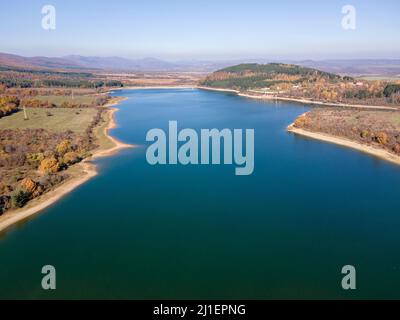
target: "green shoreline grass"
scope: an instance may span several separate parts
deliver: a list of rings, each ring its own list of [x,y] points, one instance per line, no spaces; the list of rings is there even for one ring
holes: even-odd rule
[[[22,130],[25,129],[44,129],[55,132],[62,132],[70,130],[76,133],[84,133],[92,121],[98,110],[94,108],[52,108],[48,109],[44,108],[26,108],[29,120],[24,120],[24,115],[22,110],[13,114],[0,119],[0,129]]]
[[[64,102],[66,102],[76,104],[83,104],[90,105],[94,103],[96,99],[96,97],[92,95],[75,95],[73,99],[72,100],[72,96],[59,96],[53,95],[51,96],[37,96],[32,99],[37,100],[39,100],[45,102],[47,101],[56,105],[59,106]]]

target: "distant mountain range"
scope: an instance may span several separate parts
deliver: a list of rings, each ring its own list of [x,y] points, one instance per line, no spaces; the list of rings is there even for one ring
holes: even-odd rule
[[[314,61],[310,60],[306,61],[292,61],[292,63],[325,71],[337,74],[345,74],[355,76],[385,76],[400,77],[400,59],[387,59],[383,60],[373,59],[363,59],[361,60],[334,60]]]
[[[26,57],[10,54],[0,53],[0,66],[31,68],[68,69],[112,70],[119,71],[123,70],[130,71],[170,71],[178,68],[172,63],[152,58],[136,59],[129,59],[118,57],[89,57],[74,55],[67,56],[59,58],[49,57]]]
[[[139,59],[130,59],[119,57],[99,57],[72,55],[59,58],[51,57],[26,57],[4,53],[0,53],[0,66],[4,67],[42,69],[60,69],[67,70],[71,69],[78,70],[126,71],[129,72],[212,72],[218,69],[231,65],[231,62],[188,61],[170,62],[150,57]]]
[[[312,60],[298,61],[290,60],[243,59],[220,61],[201,61],[197,60],[170,62],[154,58],[131,59],[119,57],[96,57],[73,55],[62,57],[25,57],[17,55],[4,53],[0,53],[0,67],[32,69],[85,70],[100,71],[152,72],[202,72],[206,73],[213,72],[226,67],[243,63],[265,63],[274,62],[289,63],[318,69],[324,71],[339,74],[346,74],[356,76],[387,76],[400,77],[400,59],[394,60],[380,60],[376,59],[364,60],[326,60],[318,61]]]

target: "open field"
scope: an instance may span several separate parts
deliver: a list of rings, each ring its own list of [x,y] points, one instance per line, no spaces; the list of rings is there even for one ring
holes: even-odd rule
[[[11,115],[0,119],[0,130],[9,129],[13,130],[18,129],[22,130],[25,129],[43,129],[55,132],[63,132],[70,130],[76,133],[84,133],[98,111],[94,108],[84,108],[80,109],[76,108],[54,108],[50,109],[38,108],[28,108],[27,113],[30,120],[24,120],[24,116],[22,111],[20,111]]]
[[[66,96],[64,95],[62,96],[52,95],[50,96],[37,96],[33,99],[36,99],[42,101],[47,101],[56,105],[59,106],[64,102],[66,102],[74,104],[85,104],[90,105],[94,103],[96,99],[96,96],[90,95],[75,95],[73,99],[71,95]]]

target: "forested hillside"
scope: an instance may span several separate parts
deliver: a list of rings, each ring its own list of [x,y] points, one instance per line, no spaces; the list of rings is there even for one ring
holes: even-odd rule
[[[372,80],[358,79],[348,76],[342,76],[298,65],[272,63],[270,64],[242,64],[222,69],[213,73],[205,78],[200,84],[207,87],[226,89],[232,89],[257,95],[269,95],[301,99],[311,99],[321,101],[340,103],[350,103],[355,104],[359,103],[367,105],[400,105],[400,83],[380,80]]]

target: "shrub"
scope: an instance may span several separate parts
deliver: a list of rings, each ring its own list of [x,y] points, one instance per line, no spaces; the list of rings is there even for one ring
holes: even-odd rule
[[[389,138],[387,134],[383,132],[378,132],[375,136],[376,141],[380,144],[383,145],[387,145],[389,142]]]
[[[388,84],[385,88],[383,93],[385,97],[388,97],[392,96],[392,95],[400,92],[400,84]]]
[[[63,180],[63,178],[61,175],[53,174],[43,175],[39,180],[39,184],[46,190],[50,189],[51,188],[56,185],[60,184]]]
[[[295,127],[299,128],[303,128],[307,125],[308,121],[307,117],[304,115],[303,115],[299,117],[295,120],[294,125]]]
[[[22,180],[20,184],[21,189],[22,189],[26,191],[31,194],[34,193],[38,186],[36,182],[29,178],[26,178]]]
[[[72,146],[70,141],[68,140],[64,140],[58,144],[56,148],[56,151],[61,155],[63,155],[70,151],[72,151]]]
[[[0,196],[0,215],[1,215],[7,210],[11,207],[10,198],[11,197],[7,196],[3,195],[4,196]]]
[[[368,130],[363,130],[360,134],[361,138],[365,139],[369,137],[370,134]]]
[[[18,98],[13,96],[0,96],[0,118],[4,116],[6,116],[12,113],[17,111],[19,106],[20,102]]]
[[[39,171],[43,174],[49,174],[58,172],[61,168],[61,167],[57,159],[53,156],[54,157],[47,158],[42,161],[39,167]]]
[[[6,186],[1,180],[0,182],[0,194],[3,194],[6,187]]]
[[[43,161],[45,157],[43,153],[31,153],[26,155],[28,162],[32,163],[39,162]]]
[[[70,152],[68,152],[64,155],[63,160],[65,164],[70,165],[77,163],[81,161],[81,159],[77,153],[72,151]]]
[[[31,198],[31,193],[27,192],[26,190],[20,189],[13,193],[11,197],[12,207],[17,208],[22,208]]]
[[[25,99],[21,101],[21,105],[28,108],[55,108],[56,106],[55,104],[51,103],[48,101],[44,101],[32,99]]]

